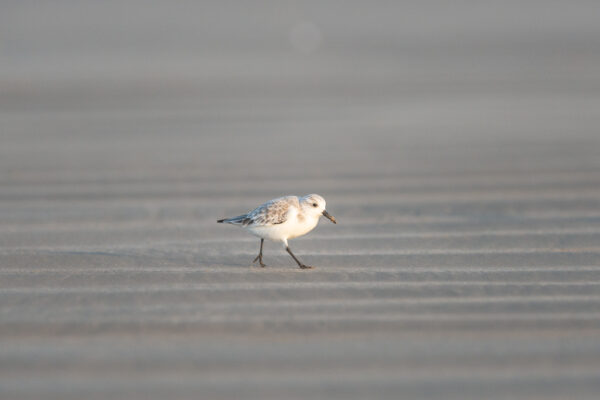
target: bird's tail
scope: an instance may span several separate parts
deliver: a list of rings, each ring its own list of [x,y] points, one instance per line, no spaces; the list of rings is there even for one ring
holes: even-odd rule
[[[242,215],[230,218],[226,218],[218,220],[217,219],[217,223],[227,223],[237,225],[246,225],[251,221],[250,217],[249,219],[246,213]]]

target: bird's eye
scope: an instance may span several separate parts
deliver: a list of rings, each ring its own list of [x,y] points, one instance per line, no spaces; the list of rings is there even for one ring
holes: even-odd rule
[[[317,203],[313,203],[312,205],[313,207],[317,207]]]

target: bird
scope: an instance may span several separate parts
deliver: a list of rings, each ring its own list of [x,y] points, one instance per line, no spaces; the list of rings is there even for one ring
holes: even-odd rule
[[[326,200],[318,194],[310,194],[302,197],[296,196],[286,196],[273,199],[268,201],[249,212],[235,217],[219,219],[217,223],[226,223],[242,227],[250,233],[260,238],[260,248],[258,256],[254,259],[253,263],[259,262],[261,268],[266,266],[263,262],[263,248],[264,240],[268,239],[277,242],[281,242],[286,250],[302,270],[315,268],[302,263],[292,252],[288,244],[288,239],[292,239],[306,234],[315,228],[321,215],[337,225],[336,219],[326,211]]]

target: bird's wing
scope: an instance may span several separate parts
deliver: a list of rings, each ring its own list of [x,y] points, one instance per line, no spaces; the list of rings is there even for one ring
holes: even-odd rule
[[[299,201],[297,196],[287,196],[268,201],[254,210],[247,214],[247,216],[251,221],[244,225],[274,225],[284,223],[287,219],[290,208],[294,207],[299,208]]]
[[[229,223],[229,224],[246,226],[251,223],[252,223],[252,219],[247,215],[249,214],[244,214],[242,215],[230,218],[226,218],[218,220],[216,221],[219,223]]]

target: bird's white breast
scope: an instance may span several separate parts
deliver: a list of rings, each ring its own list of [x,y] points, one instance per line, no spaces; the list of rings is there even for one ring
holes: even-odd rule
[[[295,223],[290,223],[290,234],[288,237],[289,239],[301,236],[309,232],[317,226],[319,218],[318,217],[310,216],[303,217],[301,216],[296,216]]]
[[[297,209],[294,208],[289,211],[286,221],[284,223],[265,226],[255,226],[251,225],[247,227],[249,232],[259,237],[266,239],[277,241],[281,241],[301,236],[311,231],[318,224],[319,216],[305,216],[299,215]]]

